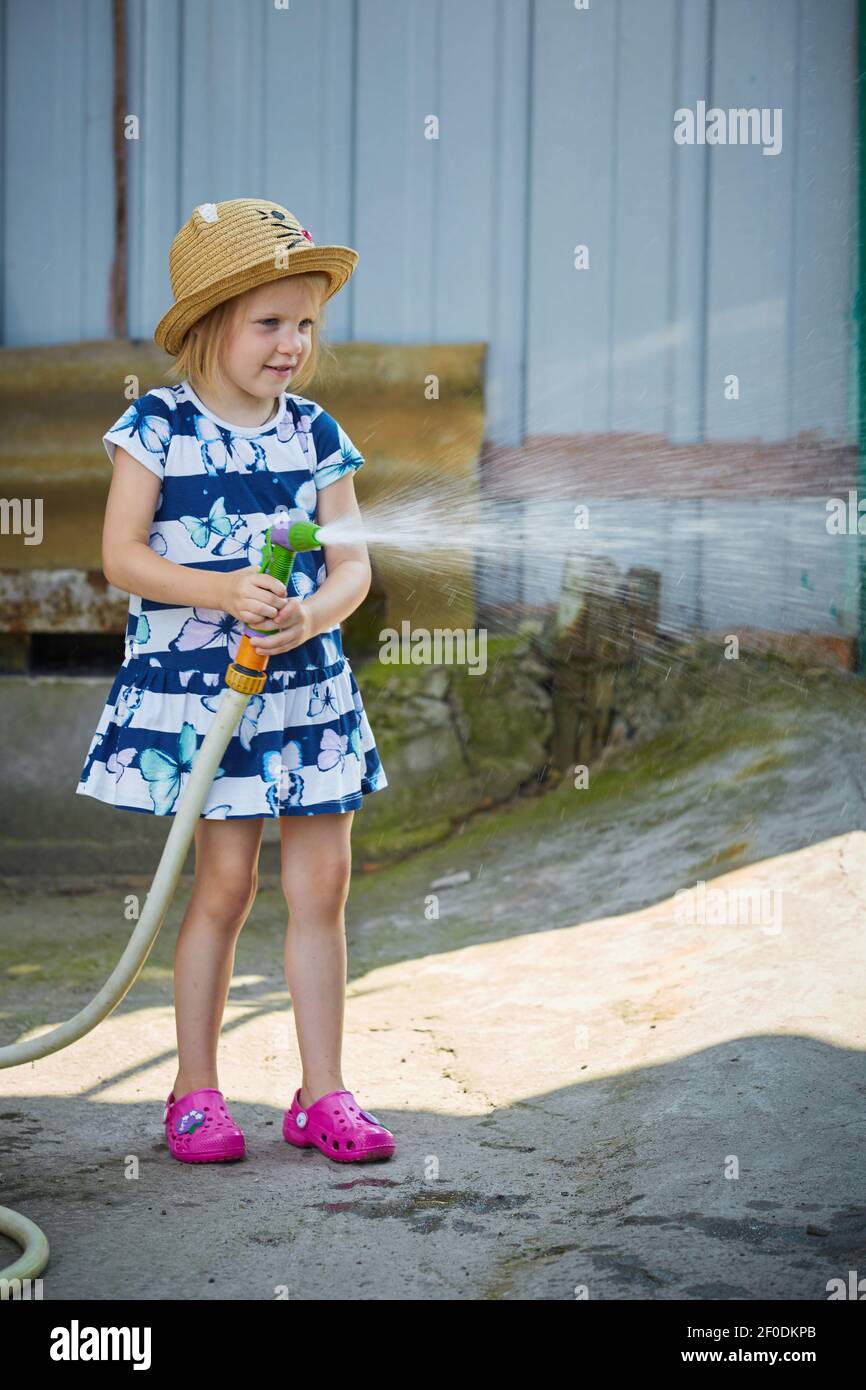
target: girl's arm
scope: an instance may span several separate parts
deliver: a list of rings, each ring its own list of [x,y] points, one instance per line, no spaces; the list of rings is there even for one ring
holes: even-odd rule
[[[323,545],[327,574],[327,578],[317,591],[303,602],[312,615],[314,632],[319,633],[330,630],[357,609],[368,593],[372,582],[372,573],[366,544],[362,541],[356,544]],[[353,475],[349,472],[319,492],[317,500],[316,525],[323,526],[338,519],[352,518],[359,533],[363,525],[354,490]]]
[[[327,575],[322,585],[306,599],[289,598],[281,606],[273,624],[280,630],[272,636],[256,636],[253,640],[254,650],[271,655],[291,650],[309,639],[334,627],[358,608],[369,591],[372,575],[366,543],[361,541],[355,544],[323,544]],[[323,526],[340,518],[351,517],[361,530],[362,520],[355,496],[352,474],[348,473],[319,491],[317,499],[316,525]]]
[[[171,605],[197,607],[233,613],[252,625],[262,617],[274,617],[283,599],[286,587],[269,575],[256,576],[254,569],[230,572],[213,572],[179,564],[156,554],[148,545],[160,489],[160,479],[121,447],[116,446],[112,480],[106,505],[102,541],[103,572],[108,581],[127,593]]]

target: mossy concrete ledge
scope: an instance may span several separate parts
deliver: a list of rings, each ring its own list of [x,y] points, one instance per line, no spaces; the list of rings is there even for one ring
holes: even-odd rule
[[[508,799],[543,768],[552,733],[552,703],[541,681],[546,671],[528,649],[528,638],[489,638],[486,671],[474,676],[468,666],[389,664],[376,660],[354,668],[390,785],[365,798],[353,832],[356,868],[384,863],[444,837],[470,813]],[[145,873],[154,866],[169,829],[167,818],[120,811],[74,792],[110,683],[109,677],[41,677],[10,675],[0,679],[0,717],[5,728],[17,732],[7,743],[6,782],[15,792],[7,796],[0,819],[0,876],[115,874],[122,871]],[[263,872],[279,873],[279,831],[275,821],[266,823],[261,862]],[[185,871],[195,867],[191,851]]]
[[[355,672],[390,786],[371,797],[356,821],[355,844],[371,862],[384,861],[444,838],[471,813],[509,799],[530,782],[536,783],[546,764],[553,731],[552,700],[543,682],[549,674],[543,662],[532,652],[530,635],[487,638],[487,669],[474,674],[468,665],[415,665],[372,661]]]

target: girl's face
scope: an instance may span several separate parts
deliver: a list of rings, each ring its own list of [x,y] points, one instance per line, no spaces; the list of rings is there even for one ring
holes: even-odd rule
[[[223,372],[238,391],[256,399],[267,400],[283,389],[291,390],[291,382],[309,356],[312,346],[312,323],[318,313],[321,295],[318,283],[291,276],[274,281],[240,296],[221,361]]]

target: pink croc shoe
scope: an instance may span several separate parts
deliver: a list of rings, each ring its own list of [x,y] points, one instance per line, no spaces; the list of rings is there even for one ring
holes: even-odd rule
[[[284,1113],[283,1136],[286,1141],[298,1147],[314,1146],[334,1161],[351,1162],[390,1158],[396,1150],[392,1133],[375,1116],[360,1108],[353,1094],[347,1090],[334,1091],[323,1096],[306,1110],[300,1105],[300,1088],[298,1088],[289,1109]]]
[[[245,1137],[227,1109],[222,1091],[211,1088],[203,1088],[189,1092],[176,1101],[173,1090],[165,1103],[164,1122],[167,1142],[172,1156],[181,1161],[197,1163],[236,1160],[245,1155]]]

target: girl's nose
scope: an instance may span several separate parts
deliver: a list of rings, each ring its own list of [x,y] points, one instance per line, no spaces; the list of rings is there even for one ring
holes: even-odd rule
[[[278,351],[291,356],[296,356],[303,350],[304,340],[302,336],[299,332],[292,333],[288,331],[280,340],[278,344]]]

